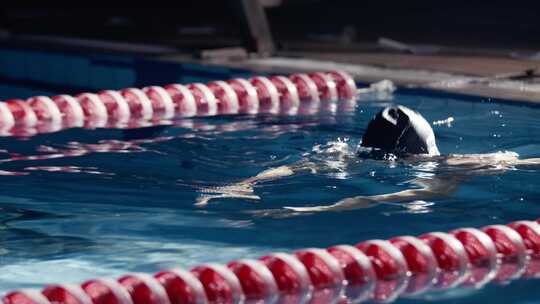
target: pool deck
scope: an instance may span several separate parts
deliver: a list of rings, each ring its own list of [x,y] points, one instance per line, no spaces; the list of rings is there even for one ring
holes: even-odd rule
[[[404,54],[377,52],[313,52],[300,51],[296,52],[284,52],[275,57],[265,58],[251,58],[243,60],[222,60],[202,61],[207,64],[215,64],[264,72],[270,71],[277,72],[309,71],[339,69],[349,72],[357,81],[366,82],[371,82],[388,79],[400,86],[412,88],[421,88],[445,91],[446,92],[540,104],[540,76],[535,71],[540,65],[540,60],[504,57],[492,55],[488,56],[459,54],[423,55]]]

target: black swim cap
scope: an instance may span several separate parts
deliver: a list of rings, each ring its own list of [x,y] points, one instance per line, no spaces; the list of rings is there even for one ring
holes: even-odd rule
[[[440,154],[435,141],[435,135],[429,123],[417,112],[403,106],[399,106],[387,107],[381,111],[371,120],[363,137],[361,146],[380,149],[386,152],[397,154],[419,154],[438,155]]]

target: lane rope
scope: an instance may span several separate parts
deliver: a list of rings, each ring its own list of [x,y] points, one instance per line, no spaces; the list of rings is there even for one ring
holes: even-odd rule
[[[66,284],[56,284],[45,287],[42,291],[23,289],[8,293],[1,300],[3,304],[45,304],[58,303],[81,304],[93,303],[106,304],[158,304],[249,303],[355,303],[367,300],[389,302],[400,296],[409,296],[428,291],[447,290],[453,288],[480,288],[489,282],[505,283],[520,278],[540,278],[540,219],[533,221],[518,221],[505,225],[492,225],[481,228],[460,228],[447,232],[432,232],[418,236],[400,236],[387,240],[370,240],[361,242],[356,245],[339,245],[324,249],[313,248],[298,250],[292,253],[273,253],[254,260],[237,260],[226,265],[208,264],[197,266],[190,271],[178,269],[164,270],[153,275],[136,273],[123,276],[117,280],[106,278],[90,280],[80,285]]]
[[[294,115],[301,114],[305,115],[314,114],[321,100],[330,103],[342,100],[350,100],[356,97],[357,88],[352,77],[344,72],[332,71],[269,77],[257,76],[247,79],[238,78],[227,81],[213,81],[207,84],[200,83],[184,84],[171,84],[164,86],[149,86],[141,89],[129,88],[118,90],[105,90],[94,93],[82,93],[75,96],[66,95],[30,97],[26,100],[12,99],[0,103],[0,136],[29,136],[41,133],[48,133],[74,127],[97,128],[134,128],[148,125],[149,121],[154,125],[168,119],[184,117],[225,115],[232,114],[253,114],[262,113]]]

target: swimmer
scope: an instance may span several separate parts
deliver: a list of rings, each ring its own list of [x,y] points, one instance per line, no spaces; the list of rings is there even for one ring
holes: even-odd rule
[[[520,159],[516,153],[510,152],[503,152],[483,154],[459,154],[441,155],[436,143],[435,135],[430,125],[421,114],[406,107],[398,105],[384,108],[369,123],[366,131],[362,138],[361,147],[357,153],[351,154],[344,154],[340,160],[346,163],[358,158],[387,159],[391,156],[392,161],[409,164],[420,164],[429,162],[448,169],[428,178],[420,177],[409,182],[418,187],[392,193],[367,196],[348,197],[333,204],[310,207],[284,207],[284,209],[293,213],[307,213],[327,211],[340,211],[367,208],[383,203],[398,203],[408,201],[433,199],[450,195],[457,190],[458,186],[472,176],[500,174],[517,167],[532,166],[540,166],[540,158]],[[255,176],[228,186],[201,190],[206,193],[197,198],[196,206],[206,206],[210,200],[221,198],[241,198],[255,200],[261,199],[254,192],[254,186],[264,182],[281,178],[304,172],[318,172],[332,170],[331,166],[323,162],[319,164],[306,159],[292,165],[273,168],[264,171]],[[269,214],[274,213],[270,209]]]

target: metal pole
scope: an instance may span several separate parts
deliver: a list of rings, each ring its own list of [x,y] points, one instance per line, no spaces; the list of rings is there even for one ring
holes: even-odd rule
[[[249,52],[255,52],[262,56],[271,56],[275,51],[275,46],[269,24],[263,7],[258,0],[234,0],[235,4],[235,10],[239,16],[244,45]]]

